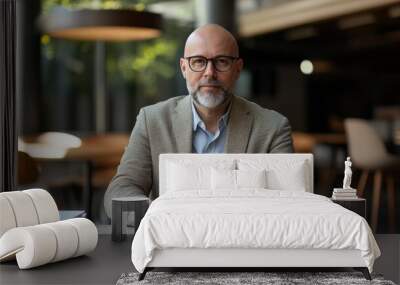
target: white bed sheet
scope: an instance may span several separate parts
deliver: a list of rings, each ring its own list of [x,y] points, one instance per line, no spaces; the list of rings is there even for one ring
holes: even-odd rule
[[[165,193],[153,202],[142,221],[132,243],[132,261],[136,269],[141,273],[152,259],[155,249],[178,248],[267,248],[280,249],[284,248],[293,249],[360,249],[360,253],[371,273],[374,261],[381,254],[367,222],[360,216],[334,203],[326,197],[306,192],[257,189],[248,189],[239,191],[221,191],[218,197],[194,190],[190,191]]]

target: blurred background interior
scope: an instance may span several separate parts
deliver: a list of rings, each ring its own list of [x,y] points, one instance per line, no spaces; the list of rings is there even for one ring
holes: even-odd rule
[[[400,183],[399,179],[400,167],[400,20],[400,0],[189,0],[183,1],[128,0],[31,0],[17,2],[18,26],[17,75],[17,124],[19,132],[18,147],[18,188],[41,187],[50,190],[60,209],[84,209],[95,222],[103,224],[108,222],[103,209],[103,194],[115,172],[140,108],[171,97],[186,94],[186,84],[180,73],[179,59],[182,55],[185,39],[196,26],[210,22],[222,24],[236,35],[245,65],[235,93],[268,108],[275,109],[289,118],[293,129],[293,137],[296,152],[310,152],[314,154],[315,166],[315,193],[330,196],[333,188],[342,186],[345,156],[352,156],[354,172],[352,186],[358,188],[360,196],[367,198],[367,213],[375,231],[382,233],[400,232]],[[128,39],[121,30],[121,37],[117,40],[92,34],[92,40],[54,35],[42,27],[51,24],[49,19],[55,8],[71,9],[78,11],[84,9],[107,10],[132,9],[157,13],[162,17],[161,31],[148,38]],[[59,15],[68,16],[67,10]],[[374,207],[376,215],[371,216]]]

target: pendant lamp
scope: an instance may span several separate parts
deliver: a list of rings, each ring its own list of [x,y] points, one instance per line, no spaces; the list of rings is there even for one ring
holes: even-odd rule
[[[105,41],[128,41],[143,40],[158,37],[161,32],[161,23],[162,19],[161,15],[155,13],[124,9],[91,9],[71,10],[63,8],[55,8],[48,13],[40,16],[38,23],[41,31],[53,37],[74,40]]]

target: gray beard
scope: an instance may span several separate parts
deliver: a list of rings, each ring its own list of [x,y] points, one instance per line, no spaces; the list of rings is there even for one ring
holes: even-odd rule
[[[201,106],[210,109],[216,108],[224,103],[229,99],[231,94],[224,90],[220,93],[217,95],[215,95],[211,93],[203,93],[198,90],[191,94],[191,95],[194,101]]]
[[[218,106],[224,101],[225,97],[223,94],[214,95],[210,93],[205,93],[195,92],[193,98],[195,102],[204,107],[212,109]]]

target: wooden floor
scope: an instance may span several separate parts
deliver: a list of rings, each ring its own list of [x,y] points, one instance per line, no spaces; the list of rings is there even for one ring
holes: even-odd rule
[[[379,234],[375,236],[381,252],[381,257],[376,260],[373,271],[384,275],[385,279],[391,280],[397,284],[400,284],[400,234]]]
[[[40,267],[28,270],[19,270],[15,262],[8,262],[0,265],[0,285],[17,284],[115,284],[119,277],[122,273],[135,271],[131,262],[130,255],[131,239],[118,243],[112,242],[110,235],[100,235],[98,245],[95,251],[88,255],[52,264],[45,265]],[[374,272],[383,274],[385,278],[400,284],[400,235],[377,235],[376,238],[383,255],[375,262]]]

